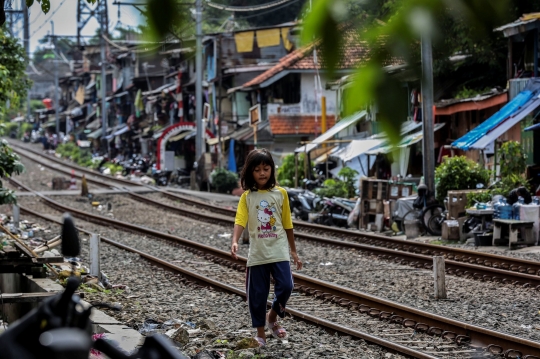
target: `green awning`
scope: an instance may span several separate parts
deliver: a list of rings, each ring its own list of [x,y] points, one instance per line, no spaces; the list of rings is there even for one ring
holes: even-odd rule
[[[96,139],[97,139],[101,137],[102,133],[102,129],[101,128],[93,132],[86,136],[89,138]]]

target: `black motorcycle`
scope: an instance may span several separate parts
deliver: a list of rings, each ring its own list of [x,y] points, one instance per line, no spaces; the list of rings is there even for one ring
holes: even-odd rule
[[[325,199],[323,202],[323,207],[321,211],[316,215],[313,221],[314,223],[328,226],[348,228],[348,218],[350,214],[354,209],[354,202],[346,199],[334,198],[331,199]]]
[[[301,219],[305,221],[309,221],[309,214],[315,212],[321,199],[321,198],[314,193],[308,190],[287,188],[286,190],[288,194],[289,198],[289,202],[291,210],[292,215],[296,218]]]

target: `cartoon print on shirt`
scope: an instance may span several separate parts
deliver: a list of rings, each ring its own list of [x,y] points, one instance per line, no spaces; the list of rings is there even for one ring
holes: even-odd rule
[[[276,211],[275,207],[265,200],[262,200],[257,207],[257,217],[260,224],[257,228],[258,231],[263,232],[263,235],[259,234],[259,238],[265,238],[278,236],[275,233],[269,233],[276,230],[275,224],[276,220],[274,214]]]

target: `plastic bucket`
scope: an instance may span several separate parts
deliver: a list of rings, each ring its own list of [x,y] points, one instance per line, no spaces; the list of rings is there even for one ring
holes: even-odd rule
[[[475,233],[475,246],[492,246],[493,235],[491,234]]]

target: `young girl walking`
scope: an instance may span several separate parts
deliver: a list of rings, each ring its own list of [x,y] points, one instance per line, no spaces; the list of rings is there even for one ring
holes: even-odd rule
[[[290,255],[298,270],[302,269],[302,264],[296,252],[292,220],[287,192],[276,184],[275,175],[275,166],[271,154],[265,149],[258,149],[250,152],[247,158],[241,174],[241,186],[245,191],[240,199],[237,210],[231,247],[231,256],[237,260],[238,241],[246,225],[249,231],[250,243],[247,265],[246,278],[246,292],[253,327],[258,329],[256,339],[261,347],[266,345],[265,326],[271,330],[273,337],[284,340],[287,336],[287,331],[277,322],[277,317],[284,317],[286,304],[293,290],[293,280],[290,264]],[[270,289],[270,275],[275,279],[274,298],[271,309],[266,313],[267,300]]]

